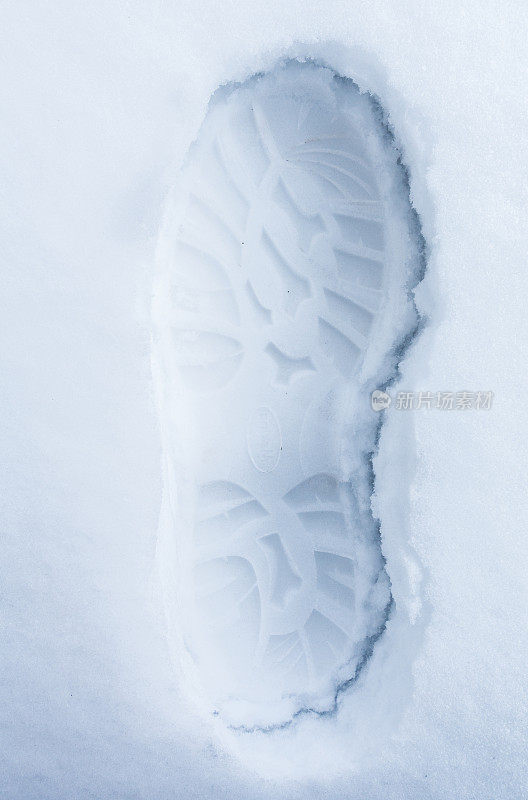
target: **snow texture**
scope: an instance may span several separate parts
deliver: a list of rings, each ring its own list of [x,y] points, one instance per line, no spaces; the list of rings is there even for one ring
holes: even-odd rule
[[[527,526],[526,481],[526,198],[527,176],[525,78],[528,62],[527,10],[524,2],[353,2],[253,2],[45,3],[20,1],[2,5],[1,253],[2,265],[2,583],[1,794],[10,800],[221,798],[393,800],[519,800],[526,796]],[[160,223],[192,142],[198,142],[211,98],[290,59],[322,64],[376,105],[399,153],[426,246],[427,271],[412,296],[421,320],[421,335],[406,341],[393,387],[408,390],[493,390],[495,403],[488,413],[386,411],[372,462],[372,519],[380,521],[379,543],[392,599],[388,620],[356,682],[340,695],[336,714],[305,714],[285,728],[249,733],[231,729],[221,714],[213,716],[203,680],[177,638],[179,627],[166,591],[181,570],[179,551],[156,553],[162,492],[167,485],[167,434],[176,427],[160,425],[159,379],[152,379],[151,350],[161,325],[151,315],[153,279],[159,272]],[[257,463],[270,465],[273,453],[258,451]],[[165,493],[162,522],[170,519]]]

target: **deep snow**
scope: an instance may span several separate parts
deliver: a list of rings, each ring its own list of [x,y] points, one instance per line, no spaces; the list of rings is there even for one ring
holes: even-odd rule
[[[2,10],[2,256],[3,276],[2,553],[3,573],[2,790],[7,798],[317,797],[384,798],[522,798],[526,791],[526,637],[525,364],[526,151],[524,81],[527,63],[527,12],[523,3],[330,3],[209,4],[98,4],[87,8],[77,4],[7,3]],[[402,664],[392,663],[406,701],[376,720],[380,747],[365,758],[358,741],[344,745],[351,769],[326,780],[316,773],[328,768],[328,748],[322,748],[308,784],[301,780],[302,762],[289,779],[257,779],[228,754],[180,697],[168,655],[155,560],[156,527],[161,493],[159,436],[150,369],[150,295],[156,235],[166,195],[217,85],[270,67],[283,55],[320,58],[379,97],[401,144],[410,173],[411,192],[429,247],[428,273],[415,298],[429,325],[402,364],[403,389],[492,390],[496,395],[491,413],[388,412],[376,465],[380,516],[390,519],[391,497],[410,498],[404,517],[391,523],[408,529],[409,552],[391,552],[390,528],[383,539],[386,558],[415,560],[408,571],[419,587],[421,636],[409,640]],[[376,694],[382,707],[386,682]]]

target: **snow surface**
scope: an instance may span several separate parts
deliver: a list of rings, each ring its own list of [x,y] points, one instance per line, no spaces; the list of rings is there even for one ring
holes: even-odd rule
[[[232,3],[5,3],[1,12],[3,336],[2,461],[2,679],[1,787],[5,798],[311,798],[522,798],[527,794],[526,745],[527,575],[526,438],[526,125],[527,9],[521,2],[417,3],[272,2],[263,5]],[[180,695],[168,652],[155,556],[161,488],[160,443],[150,368],[150,298],[156,237],[165,199],[217,85],[272,67],[281,56],[316,57],[377,95],[390,118],[410,171],[411,191],[429,248],[428,271],[415,299],[430,323],[404,361],[400,385],[406,389],[492,390],[496,395],[491,412],[388,412],[376,463],[378,512],[385,521],[383,548],[388,562],[400,567],[423,606],[408,606],[418,632],[405,640],[389,629],[383,646],[405,656],[386,660],[392,675],[377,688],[368,737],[335,727],[305,729],[290,765],[265,754],[267,743],[248,748],[241,763]],[[390,518],[394,497],[404,508],[401,519]],[[406,529],[408,549],[403,549],[394,532]],[[391,708],[389,686],[398,685],[397,700]],[[403,608],[411,594],[394,597]]]

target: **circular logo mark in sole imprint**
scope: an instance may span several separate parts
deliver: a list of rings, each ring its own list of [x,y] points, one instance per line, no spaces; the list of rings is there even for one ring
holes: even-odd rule
[[[256,469],[262,472],[271,472],[277,466],[281,452],[282,440],[280,426],[274,413],[269,407],[263,406],[253,412],[248,424],[247,437],[248,451],[251,459]]]

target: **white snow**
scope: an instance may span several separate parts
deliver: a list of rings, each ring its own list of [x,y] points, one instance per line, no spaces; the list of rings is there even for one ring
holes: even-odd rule
[[[96,0],[93,4],[9,2],[2,7],[1,255],[3,280],[2,517],[2,791],[11,800],[38,798],[314,797],[410,800],[444,797],[516,800],[526,794],[527,525],[526,492],[526,123],[527,12],[524,3],[327,2],[211,3],[112,3]],[[288,777],[272,751],[267,764],[266,742],[249,746],[242,765],[180,695],[168,651],[155,559],[156,534],[161,493],[160,440],[150,372],[150,300],[156,236],[164,201],[191,140],[195,138],[212,92],[225,81],[242,79],[286,56],[319,58],[379,97],[401,145],[429,249],[428,271],[416,299],[429,324],[404,361],[399,387],[410,390],[493,390],[491,412],[388,411],[377,461],[377,509],[385,523],[382,546],[399,592],[394,599],[416,622],[407,640],[397,624],[388,629],[378,656],[384,665],[358,701],[360,721],[370,717],[369,731],[315,721],[303,728]],[[406,529],[406,546],[395,533]]]

